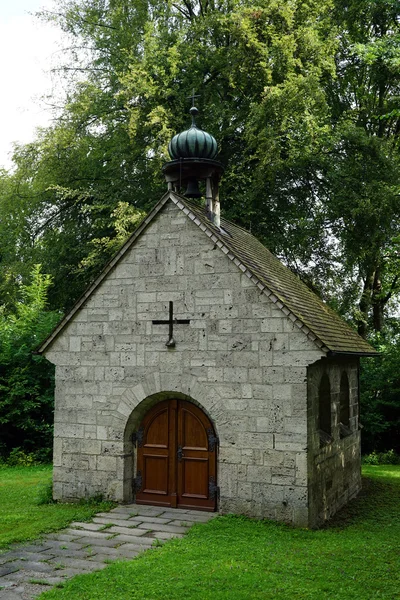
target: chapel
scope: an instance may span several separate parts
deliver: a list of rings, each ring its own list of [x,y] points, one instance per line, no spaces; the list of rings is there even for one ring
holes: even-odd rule
[[[54,499],[73,501],[99,494],[118,502],[231,513],[278,520],[304,527],[318,527],[359,492],[361,485],[359,405],[359,358],[376,354],[373,348],[246,230],[220,217],[219,184],[224,167],[216,158],[218,149],[215,139],[196,125],[197,108],[191,107],[192,123],[189,129],[175,136],[168,147],[171,161],[162,167],[169,189],[64,319],[60,322],[39,349],[56,367],[54,430]]]

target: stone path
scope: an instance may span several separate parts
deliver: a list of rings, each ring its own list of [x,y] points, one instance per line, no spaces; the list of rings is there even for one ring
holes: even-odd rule
[[[112,560],[128,560],[134,558],[138,553],[173,537],[182,537],[194,522],[206,522],[217,515],[213,513],[175,509],[166,509],[149,506],[125,505],[116,508],[107,513],[98,513],[90,523],[72,523],[69,528],[53,534],[49,534],[29,545],[12,547],[10,551],[0,555],[0,600],[31,600],[50,587],[78,574],[85,573],[105,568]]]

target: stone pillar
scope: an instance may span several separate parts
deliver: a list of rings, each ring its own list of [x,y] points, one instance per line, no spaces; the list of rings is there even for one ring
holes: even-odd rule
[[[213,192],[213,206],[212,219],[211,219],[214,225],[219,228],[220,226],[220,212],[219,189],[219,183],[218,181],[214,181]]]
[[[212,219],[213,211],[213,193],[212,182],[210,177],[206,177],[206,205],[207,215],[208,215],[210,219]]]

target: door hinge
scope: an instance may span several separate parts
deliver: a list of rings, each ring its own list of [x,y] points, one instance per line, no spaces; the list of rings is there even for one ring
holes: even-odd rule
[[[219,499],[220,495],[220,488],[216,484],[215,478],[212,476],[210,476],[209,481],[208,492],[209,490],[209,499],[212,500]]]
[[[139,472],[138,470],[137,475],[133,480],[133,489],[134,493],[137,493],[141,491],[142,489],[143,482],[142,478],[142,474],[140,470]]]
[[[138,447],[142,447],[143,443],[144,433],[144,428],[142,427],[140,427],[137,431],[133,433],[132,438],[132,440],[133,444],[137,444]]]
[[[215,451],[216,446],[218,446],[219,442],[219,438],[216,436],[211,428],[207,428],[208,442],[208,450],[211,452]]]

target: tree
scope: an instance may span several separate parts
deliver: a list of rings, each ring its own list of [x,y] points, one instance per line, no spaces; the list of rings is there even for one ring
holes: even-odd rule
[[[13,448],[20,447],[27,451],[49,450],[52,445],[52,433],[54,386],[54,368],[43,357],[32,354],[33,350],[42,342],[61,316],[58,312],[46,310],[46,295],[52,279],[47,275],[43,275],[38,264],[33,270],[30,284],[21,286],[19,299],[13,313],[7,313],[3,306],[0,315],[0,454],[8,454]]]
[[[358,310],[353,312],[361,335],[366,336],[369,330],[382,331],[388,306],[400,289],[398,240],[399,236],[400,202],[399,150],[400,112],[398,108],[398,97],[400,89],[400,53],[399,6],[395,0],[336,0],[335,19],[340,29],[340,44],[336,59],[337,78],[328,81],[327,92],[331,108],[334,131],[331,148],[325,163],[327,216],[341,245],[342,263],[346,271],[349,287],[359,292],[351,297],[354,304],[358,303]]]
[[[54,127],[41,132],[33,146],[16,149],[18,189],[26,185],[31,188],[32,221],[39,225],[34,235],[35,256],[54,277],[56,283],[50,297],[51,305],[67,308],[96,273],[101,261],[86,260],[92,253],[94,241],[115,235],[109,225],[112,213],[122,201],[138,209],[148,210],[165,190],[160,167],[167,158],[166,147],[173,134],[188,126],[188,97],[194,85],[200,92],[203,111],[200,124],[214,133],[219,141],[222,160],[227,167],[223,185],[225,215],[251,228],[274,249],[282,250],[289,231],[283,224],[290,223],[289,230],[295,240],[288,252],[294,255],[294,246],[309,237],[309,230],[299,232],[293,221],[301,215],[304,223],[319,223],[310,212],[309,183],[297,194],[298,202],[294,202],[287,191],[290,176],[292,190],[297,190],[298,177],[305,178],[304,148],[312,156],[314,132],[326,126],[326,103],[320,81],[333,72],[334,31],[330,25],[331,0],[282,3],[263,0],[259,3],[237,0],[214,2],[184,1],[170,2],[62,0],[57,13],[45,13],[43,17],[55,20],[71,37],[71,59],[59,70],[70,81],[65,104]]]
[[[34,143],[16,148],[14,159],[17,168],[13,174],[0,176],[0,233],[5,241],[0,258],[2,264],[3,284],[0,278],[0,302],[12,307],[20,280],[26,283],[33,265],[38,263],[42,264],[45,271],[53,275],[54,284],[49,291],[49,306],[57,310],[67,310],[90,282],[116,249],[116,245],[98,244],[99,239],[114,237],[122,243],[122,238],[116,233],[114,212],[118,206],[129,206],[120,200],[121,194],[107,194],[106,188],[89,185],[73,184],[75,165],[82,165],[89,151],[87,141],[83,144],[78,140],[74,141],[71,134],[59,128],[42,131]],[[136,210],[137,219],[141,218],[141,212],[133,207],[127,211],[133,228],[132,211]],[[96,250],[99,256],[94,260]],[[90,254],[92,261],[87,260]]]

